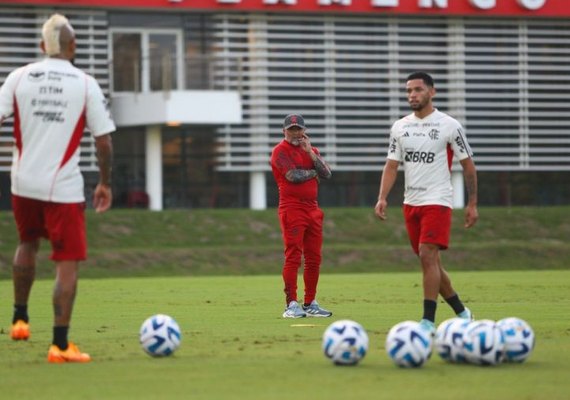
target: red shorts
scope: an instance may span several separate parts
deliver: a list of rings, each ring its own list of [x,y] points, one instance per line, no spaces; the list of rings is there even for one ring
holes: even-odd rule
[[[412,206],[404,204],[403,209],[406,226],[411,245],[415,253],[419,255],[419,244],[426,243],[438,245],[440,249],[444,250],[448,248],[450,236],[452,211],[449,207],[438,205],[416,206]]]
[[[50,258],[55,261],[77,261],[86,259],[87,248],[84,211],[86,203],[53,203],[12,195],[12,207],[19,235],[20,242],[31,242],[43,237],[50,240],[52,247],[52,253]]]

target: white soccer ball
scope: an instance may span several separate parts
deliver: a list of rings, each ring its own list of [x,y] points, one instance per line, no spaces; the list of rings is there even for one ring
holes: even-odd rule
[[[139,336],[140,344],[146,353],[154,357],[170,356],[180,346],[181,336],[181,332],[178,323],[170,316],[162,314],[156,314],[146,319],[141,326]]]
[[[364,358],[368,350],[369,342],[368,336],[364,328],[357,322],[350,320],[339,320],[328,326],[323,335],[322,344],[322,349],[325,356],[330,359],[337,365],[356,365]]]
[[[531,354],[535,345],[535,335],[533,330],[527,322],[521,319],[514,317],[510,317],[498,321],[497,324],[503,333],[505,341],[505,361],[510,362],[524,362]]]
[[[463,351],[467,362],[480,365],[495,365],[502,362],[505,354],[505,343],[503,334],[495,321],[489,320],[477,320],[469,323],[463,335]]]
[[[432,339],[431,334],[422,328],[418,322],[412,321],[404,321],[393,326],[388,333],[386,340],[386,352],[396,365],[402,367],[420,367],[430,358],[432,351]]]
[[[435,336],[434,344],[436,351],[443,360],[452,363],[462,363],[466,361],[463,351],[463,334],[470,322],[469,320],[461,318],[451,318],[442,322],[437,328]]]

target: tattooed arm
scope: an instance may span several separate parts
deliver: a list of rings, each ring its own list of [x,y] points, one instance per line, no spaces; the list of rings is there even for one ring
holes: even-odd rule
[[[324,179],[330,179],[332,175],[331,169],[324,160],[318,153],[314,151],[312,147],[308,136],[305,134],[300,142],[300,146],[308,153],[312,160],[314,165],[317,176]]]

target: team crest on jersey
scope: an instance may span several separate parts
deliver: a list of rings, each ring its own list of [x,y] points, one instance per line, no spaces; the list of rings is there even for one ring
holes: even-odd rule
[[[432,129],[428,134],[429,138],[433,140],[438,140],[439,138],[439,134],[440,132],[436,129]]]
[[[45,72],[43,71],[31,71],[28,75],[28,79],[33,82],[38,82],[42,81],[45,77]]]

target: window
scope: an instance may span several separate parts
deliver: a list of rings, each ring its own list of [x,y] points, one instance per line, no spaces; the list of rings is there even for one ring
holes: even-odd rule
[[[183,77],[182,32],[175,30],[149,30],[127,29],[117,29],[111,31],[112,61],[112,91],[117,92],[128,92],[172,90],[177,90],[184,88]]]

